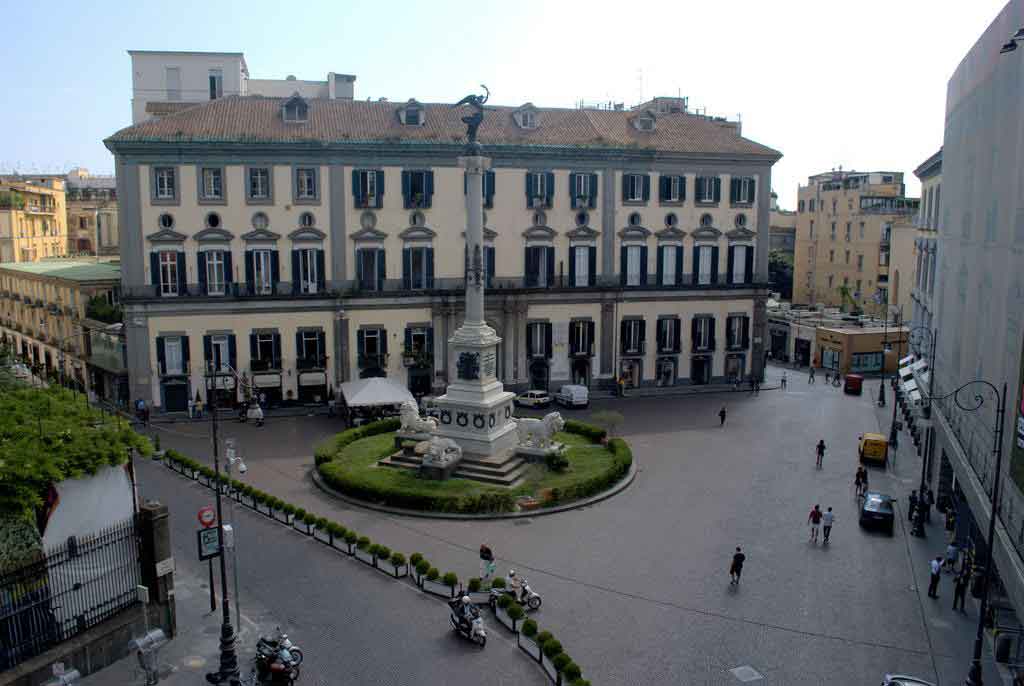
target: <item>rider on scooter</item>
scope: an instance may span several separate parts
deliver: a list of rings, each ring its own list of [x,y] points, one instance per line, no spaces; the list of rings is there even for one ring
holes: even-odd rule
[[[522,584],[522,579],[516,575],[515,569],[510,569],[506,578],[506,586],[509,591],[513,593],[513,596],[518,602],[521,598],[524,590]]]

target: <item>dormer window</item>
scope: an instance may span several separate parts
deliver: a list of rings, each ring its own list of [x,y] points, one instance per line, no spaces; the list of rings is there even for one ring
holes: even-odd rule
[[[399,116],[402,124],[409,126],[423,126],[425,118],[423,108],[419,103],[414,100],[410,100],[403,108],[399,110]]]
[[[283,104],[283,118],[285,122],[292,123],[300,123],[308,121],[308,114],[309,108],[307,103],[297,94],[295,94]]]
[[[513,118],[520,128],[525,129],[532,129],[536,128],[538,124],[537,109],[531,103],[527,103],[513,113]]]
[[[633,123],[636,129],[642,131],[655,131],[656,121],[654,113],[648,110],[636,117],[633,121]]]
[[[522,127],[528,129],[532,129],[536,127],[536,119],[534,111],[524,111],[521,115]]]

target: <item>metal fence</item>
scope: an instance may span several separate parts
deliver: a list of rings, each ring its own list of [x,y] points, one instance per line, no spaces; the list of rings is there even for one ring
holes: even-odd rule
[[[129,519],[88,536],[68,539],[67,543],[44,552],[36,562],[0,574],[0,671],[11,668],[61,643],[114,616],[137,602],[136,586],[141,582],[138,536],[134,519]]]

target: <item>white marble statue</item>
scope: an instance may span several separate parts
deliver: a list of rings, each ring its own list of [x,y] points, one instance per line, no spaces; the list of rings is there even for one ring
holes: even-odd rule
[[[541,419],[529,418],[520,418],[516,420],[519,445],[527,447],[546,449],[551,447],[554,434],[564,428],[564,421],[559,412],[550,412]]]
[[[402,403],[400,410],[401,432],[417,434],[422,433],[434,433],[437,429],[437,423],[436,419],[429,417],[421,418],[416,403],[410,401],[406,401]]]
[[[429,440],[429,447],[423,458],[422,465],[427,466],[444,467],[448,466],[454,462],[458,462],[462,457],[462,448],[452,439],[435,436]]]

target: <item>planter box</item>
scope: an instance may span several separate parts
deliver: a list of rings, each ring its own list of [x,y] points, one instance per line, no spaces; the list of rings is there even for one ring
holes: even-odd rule
[[[364,563],[370,566],[376,567],[376,557],[364,549],[355,548],[354,557]]]
[[[454,589],[451,587],[438,581],[432,581],[424,577],[421,582],[420,586],[423,591],[443,598],[450,599],[455,597]]]
[[[309,536],[313,536],[315,529],[315,525],[308,525],[300,519],[297,519],[293,521],[292,525],[295,530],[305,535]]]
[[[520,633],[517,633],[517,640],[519,648],[537,662],[541,662],[542,654],[540,646],[533,640],[524,636]]]
[[[490,595],[489,591],[480,591],[472,592],[467,591],[463,594],[468,595],[473,603],[478,606],[485,606],[490,604]]]
[[[383,573],[396,579],[399,579],[408,576],[409,572],[409,568],[407,564],[400,565],[396,568],[389,560],[380,560],[378,563],[377,569]]]
[[[541,659],[541,665],[544,671],[553,684],[560,686],[561,682],[561,675],[558,673],[550,659],[542,654]]]
[[[315,528],[313,534],[315,539],[323,543],[328,545],[332,545],[333,536],[326,530],[318,528]]]
[[[512,620],[502,608],[495,606],[494,611],[496,617],[501,624],[514,633],[518,633],[517,625],[518,621]]]

